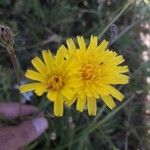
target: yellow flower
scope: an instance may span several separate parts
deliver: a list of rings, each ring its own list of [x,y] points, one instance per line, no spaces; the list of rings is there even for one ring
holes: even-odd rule
[[[96,115],[97,110],[97,106],[96,101],[101,98],[107,106],[111,109],[113,109],[116,105],[112,97],[112,96],[117,99],[117,100],[122,101],[124,97],[122,93],[121,93],[114,87],[111,85],[120,84],[127,84],[129,79],[129,76],[122,74],[128,72],[128,66],[120,66],[124,61],[123,57],[121,55],[117,55],[117,53],[108,49],[107,50],[108,42],[109,41],[103,40],[102,42],[99,46],[98,43],[98,37],[96,36],[91,36],[89,46],[86,47],[86,44],[83,37],[78,35],[77,40],[79,46],[77,49],[72,39],[71,38],[66,41],[68,49],[64,46],[59,47],[65,51],[68,50],[68,58],[73,55],[75,57],[77,64],[78,62],[79,69],[77,79],[78,77],[80,84],[79,82],[80,88],[79,86],[76,92],[77,92],[77,103],[76,107],[78,111],[82,112],[84,109],[87,103],[88,110],[88,114],[93,116]],[[71,105],[76,99],[73,100],[66,103],[69,105]]]
[[[20,90],[22,93],[30,91],[35,91],[35,93],[39,96],[46,92],[49,100],[54,102],[54,114],[57,116],[62,116],[63,114],[63,107],[64,101],[69,100],[71,100],[74,96],[74,89],[77,84],[74,83],[78,82],[76,80],[76,64],[72,58],[66,60],[64,57],[64,51],[60,49],[57,53],[56,56],[52,56],[51,52],[46,50],[42,51],[42,54],[44,62],[38,57],[35,57],[32,61],[32,65],[35,67],[36,71],[28,69],[25,75],[28,79],[35,80],[33,81],[35,82],[20,86]]]

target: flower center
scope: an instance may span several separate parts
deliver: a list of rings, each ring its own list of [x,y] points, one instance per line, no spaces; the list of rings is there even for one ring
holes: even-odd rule
[[[88,64],[84,64],[81,69],[81,75],[83,80],[92,80],[97,79],[100,75],[100,66],[96,64],[92,63],[86,63]]]
[[[62,89],[64,85],[65,81],[63,80],[65,80],[63,76],[58,75],[54,75],[48,79],[48,89],[51,89],[56,91]]]

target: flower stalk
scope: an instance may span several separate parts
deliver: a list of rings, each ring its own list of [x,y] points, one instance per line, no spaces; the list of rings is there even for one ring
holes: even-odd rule
[[[21,83],[20,73],[19,69],[16,56],[15,54],[14,45],[15,42],[14,35],[10,28],[4,25],[0,25],[0,45],[6,49],[10,57],[11,61],[12,62],[15,73],[15,74],[17,81],[17,82],[20,87]],[[21,99],[20,100],[20,105],[19,114],[21,114],[21,110],[22,106]]]
[[[12,47],[7,47],[6,49],[8,52],[11,60],[14,68],[15,74],[17,81],[18,85],[21,85],[21,80],[20,76],[19,67],[17,61],[16,54],[15,56],[14,48]]]

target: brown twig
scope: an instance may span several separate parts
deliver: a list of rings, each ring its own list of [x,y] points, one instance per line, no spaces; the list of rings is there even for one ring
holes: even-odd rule
[[[14,70],[18,85],[20,86],[21,84],[21,77],[18,64],[17,61],[16,54],[15,56],[14,48],[12,47],[8,48],[7,49],[7,50],[10,56],[11,61],[13,65]],[[20,116],[19,114],[20,118],[21,116],[22,104],[21,99],[21,95],[20,98],[20,103],[19,112]]]

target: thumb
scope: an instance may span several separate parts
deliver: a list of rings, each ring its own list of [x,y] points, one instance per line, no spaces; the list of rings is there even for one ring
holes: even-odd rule
[[[48,127],[48,123],[46,119],[42,117],[40,118],[36,118],[32,120],[23,122],[23,123],[16,127],[8,127],[0,128],[0,150],[15,150],[28,144],[33,141],[41,135]]]

